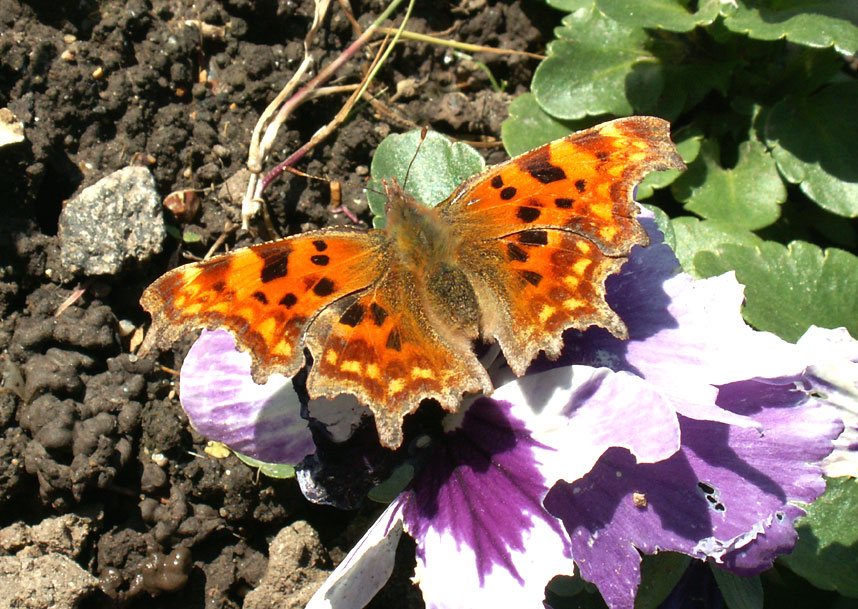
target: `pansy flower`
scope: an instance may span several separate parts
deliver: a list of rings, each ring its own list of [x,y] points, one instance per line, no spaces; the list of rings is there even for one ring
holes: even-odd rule
[[[487,606],[540,607],[545,601],[545,586],[557,575],[579,575],[596,586],[610,608],[632,609],[639,584],[641,555],[674,550],[745,576],[761,572],[796,543],[794,521],[824,490],[824,463],[847,473],[855,470],[851,452],[857,427],[847,414],[856,404],[855,370],[858,345],[846,332],[812,329],[796,346],[748,327],[741,318],[742,287],[731,274],[698,281],[684,274],[650,217],[642,217],[654,245],[633,248],[628,264],[607,283],[609,303],[629,327],[629,340],[621,341],[599,328],[565,334],[566,349],[558,361],[537,360],[525,377],[511,381],[501,366],[494,373],[497,391],[442,419],[442,432],[423,440],[426,457],[412,479],[312,599],[309,608],[355,608],[367,604],[391,574],[398,539],[404,531],[416,540],[416,574],[427,607],[449,609]],[[282,400],[288,382],[276,378],[263,387],[251,383],[249,355],[236,353],[227,333],[204,333],[186,359],[182,372],[182,403],[195,427],[207,436],[263,461],[297,460],[314,449],[296,400]],[[343,413],[332,432],[343,439],[358,423]],[[310,417],[325,419],[323,403],[310,403]],[[842,417],[850,430],[843,435]]]

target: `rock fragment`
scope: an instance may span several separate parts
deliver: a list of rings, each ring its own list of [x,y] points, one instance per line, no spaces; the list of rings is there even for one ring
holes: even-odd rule
[[[161,251],[166,232],[160,201],[153,176],[147,168],[134,166],[121,169],[101,179],[66,204],[59,217],[59,233],[62,264],[72,273],[90,275],[112,275],[135,263],[139,265]]]

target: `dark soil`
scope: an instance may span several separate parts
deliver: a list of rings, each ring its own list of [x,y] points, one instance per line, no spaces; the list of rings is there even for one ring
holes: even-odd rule
[[[372,521],[378,509],[370,505],[351,513],[307,503],[294,481],[263,478],[233,456],[218,459],[205,453],[206,440],[191,429],[176,397],[177,371],[192,340],[188,339],[154,360],[132,356],[133,330],[150,322],[137,301],[145,286],[168,269],[204,255],[238,213],[235,203],[217,195],[221,185],[243,167],[250,135],[259,115],[302,59],[302,41],[313,17],[311,0],[80,0],[75,2],[0,0],[0,107],[8,107],[25,126],[26,142],[0,148],[0,433],[0,529],[18,523],[33,525],[68,512],[87,516],[92,526],[74,562],[100,580],[100,587],[82,595],[85,607],[240,607],[266,571],[269,544],[283,527],[306,520],[322,542],[321,558],[305,568],[331,569]],[[527,88],[536,61],[522,56],[478,54],[497,79],[509,82],[505,93],[494,93],[483,70],[458,60],[445,48],[407,41],[396,49],[371,90],[383,105],[366,105],[298,165],[302,171],[344,181],[343,203],[367,226],[370,220],[360,188],[376,146],[387,134],[422,125],[468,141],[496,141],[509,99]],[[199,234],[197,243],[167,238],[163,252],[145,264],[111,276],[72,275],[59,261],[58,218],[65,201],[110,173],[133,164],[150,168],[161,196],[182,188],[198,188],[202,210],[185,225],[165,211],[168,224]],[[536,2],[463,0],[458,4],[419,2],[408,29],[445,36],[474,44],[539,52],[558,16]],[[272,224],[281,235],[351,221],[343,214],[331,214],[327,186],[286,174],[265,191]],[[305,105],[283,128],[275,145],[275,161],[299,147],[339,109],[345,97],[326,97]],[[339,5],[334,2],[312,50],[317,68],[333,60],[356,36]],[[373,605],[379,607],[421,607],[420,594],[407,581],[413,570],[413,548],[404,541],[397,575]],[[261,221],[250,231],[232,231],[223,246],[233,248],[271,236]],[[337,82],[357,82],[371,60],[368,49],[340,70]],[[366,26],[385,6],[375,0],[351,5],[362,26]],[[203,36],[187,19],[221,27],[224,36]],[[421,85],[392,99],[398,83],[408,77]],[[501,147],[483,147],[492,163],[505,158]]]

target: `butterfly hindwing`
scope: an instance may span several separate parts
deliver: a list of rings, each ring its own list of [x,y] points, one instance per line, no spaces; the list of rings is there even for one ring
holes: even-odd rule
[[[370,289],[342,300],[324,311],[310,327],[306,341],[315,361],[306,384],[311,395],[332,397],[344,392],[354,394],[373,411],[382,444],[395,449],[400,443],[402,418],[417,409],[422,399],[435,398],[446,410],[455,411],[464,392],[491,392],[491,384],[486,372],[472,352],[470,340],[438,329],[430,320],[414,288],[419,283],[410,271],[394,263],[381,281]]]
[[[493,240],[476,243],[468,260],[485,261],[489,256],[503,263],[490,265],[478,264],[473,267],[471,275],[482,309],[493,313],[483,316],[483,334],[498,340],[510,366],[517,375],[522,375],[534,357],[542,350],[550,357],[557,357],[563,345],[561,333],[568,328],[584,329],[596,324],[623,338],[626,334],[625,325],[605,300],[605,278],[619,271],[625,258],[607,257],[590,241],[572,233],[554,229],[533,229]]]

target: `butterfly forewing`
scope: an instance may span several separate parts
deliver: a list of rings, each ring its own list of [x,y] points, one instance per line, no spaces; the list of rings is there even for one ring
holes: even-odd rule
[[[179,338],[185,331],[199,327],[228,329],[234,336],[240,348],[249,351],[254,361],[254,378],[261,382],[272,373],[293,374],[304,364],[303,341],[305,330],[318,313],[335,301],[375,283],[383,272],[381,251],[384,247],[383,235],[376,231],[367,232],[335,228],[291,237],[246,248],[202,262],[182,266],[161,277],[144,292],[141,303],[152,315],[154,324],[146,341],[167,344]]]
[[[592,241],[604,254],[625,257],[633,244],[647,244],[646,233],[635,219],[636,207],[633,197],[634,188],[646,173],[656,170],[685,168],[669,138],[669,123],[660,119],[649,117],[633,117],[612,121],[547,144],[494,167],[470,179],[439,207],[464,233],[472,232],[474,237],[489,239],[532,228],[557,228],[574,232]]]

